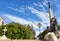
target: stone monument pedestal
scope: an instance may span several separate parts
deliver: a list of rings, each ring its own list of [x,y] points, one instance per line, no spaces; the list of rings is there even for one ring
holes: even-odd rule
[[[58,40],[55,34],[53,33],[55,32],[50,32],[46,34],[44,38],[44,41],[58,41]]]
[[[4,34],[0,39],[7,39],[7,38]]]

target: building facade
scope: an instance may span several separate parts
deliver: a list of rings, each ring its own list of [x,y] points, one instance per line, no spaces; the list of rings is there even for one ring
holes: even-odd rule
[[[4,24],[4,20],[1,16],[0,19],[0,25]]]

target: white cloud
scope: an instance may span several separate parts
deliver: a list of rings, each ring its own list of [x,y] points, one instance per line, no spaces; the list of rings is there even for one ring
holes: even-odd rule
[[[25,9],[22,7],[18,9],[17,8],[9,7],[7,8],[14,10],[18,12],[25,12]]]
[[[38,6],[38,4],[34,3],[33,4],[34,6]]]
[[[39,3],[33,3],[34,6],[38,8],[40,7],[39,11],[40,10],[46,11],[43,5],[45,4],[42,4],[38,2]]]
[[[29,25],[33,24],[35,24],[30,21],[17,17],[7,14],[5,15],[4,16],[8,18],[12,21],[17,22],[23,24],[28,24],[26,25],[31,24]]]
[[[32,7],[28,7],[30,11],[34,14],[36,14],[36,16],[37,16],[41,19],[43,19],[41,20],[45,23],[49,23],[49,14],[46,12],[41,12],[36,9]]]
[[[32,4],[35,6],[42,7],[43,9],[43,5],[42,4],[34,3]]]
[[[46,0],[43,2],[43,5],[47,6],[48,1]]]

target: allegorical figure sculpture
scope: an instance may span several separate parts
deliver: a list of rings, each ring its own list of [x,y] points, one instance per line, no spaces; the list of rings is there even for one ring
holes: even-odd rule
[[[58,40],[54,33],[52,32],[50,32],[46,34],[43,41],[58,41]]]
[[[50,27],[49,25],[50,29],[50,32],[56,32],[57,31],[57,27],[58,25],[54,15],[53,14],[52,10],[50,6],[50,3],[48,1],[49,9],[49,13],[50,23]]]
[[[50,3],[48,1],[49,9],[49,14],[50,22],[50,26],[47,27],[48,32],[53,32],[58,38],[59,34],[58,29],[57,30],[58,26],[55,16],[53,14],[52,10],[50,6]]]
[[[50,26],[47,26],[47,30],[48,32],[44,37],[44,41],[58,41],[57,37],[59,36],[58,33],[59,35],[58,28],[57,30],[58,25],[54,15],[53,14],[52,10],[50,6],[50,3],[48,1],[49,9],[49,14],[50,22]]]

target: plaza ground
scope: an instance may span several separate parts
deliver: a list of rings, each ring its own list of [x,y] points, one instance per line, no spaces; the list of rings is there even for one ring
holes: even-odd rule
[[[9,40],[8,38],[7,40],[0,40],[0,41],[39,41],[39,40],[28,40],[27,38],[26,40]],[[57,40],[60,41],[60,39]],[[41,40],[40,40],[41,41]]]

